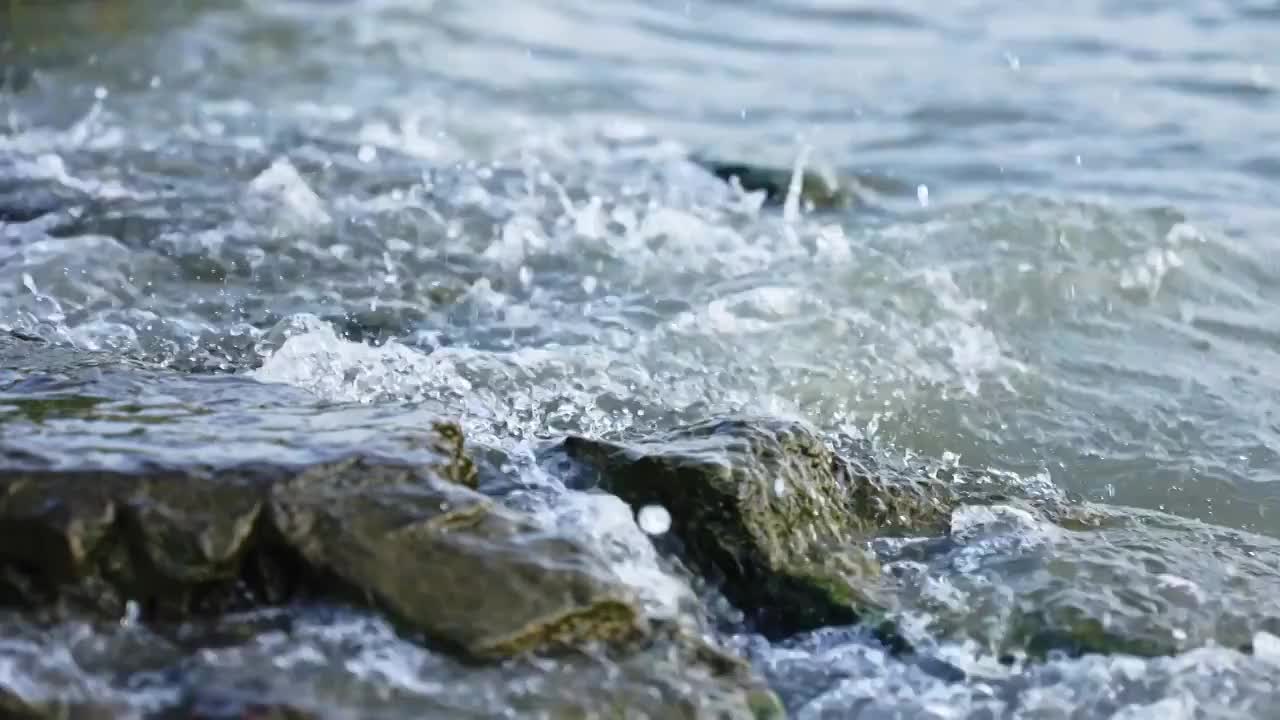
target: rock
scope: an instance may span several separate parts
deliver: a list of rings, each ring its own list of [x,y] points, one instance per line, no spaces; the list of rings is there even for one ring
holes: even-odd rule
[[[617,494],[637,511],[658,504],[671,516],[673,548],[703,574],[719,582],[727,598],[755,619],[762,634],[775,638],[808,629],[876,619],[880,636],[900,648],[919,648],[945,639],[973,641],[999,657],[1036,660],[1055,654],[1168,655],[1211,644],[1246,649],[1257,632],[1280,630],[1280,541],[1156,512],[1086,503],[1057,490],[1047,479],[925,463],[912,467],[889,467],[863,448],[847,443],[836,453],[817,432],[802,423],[766,418],[728,418],[696,424],[629,444],[570,436],[559,447],[582,476],[576,481]],[[916,619],[907,631],[891,622],[905,612]]]
[[[869,452],[836,453],[816,430],[801,422],[767,418],[738,417],[708,421],[628,444],[570,435],[559,446],[573,464],[586,471],[584,483],[618,495],[637,512],[652,504],[666,509],[682,555],[701,573],[719,583],[728,599],[751,616],[761,633],[772,639],[823,626],[870,621],[879,637],[897,651],[908,647],[887,619],[896,605],[892,579],[881,578],[879,560],[867,549],[869,541],[889,537],[916,537],[946,534],[953,509],[964,504],[1002,503],[1060,521],[1077,520],[1084,516],[1058,492],[1034,487],[1016,478],[962,468],[889,468],[877,462]]]
[[[931,620],[917,629],[934,642],[946,639],[971,641],[993,654],[1015,659],[1040,660],[1050,655],[1119,654],[1149,657],[1171,655],[1210,645],[1248,649],[1256,632],[1280,630],[1280,540],[1147,510],[1082,503],[1067,516],[1002,505],[957,507],[951,528],[941,536],[884,551],[880,558],[901,577],[898,595],[903,609]],[[930,589],[948,588],[942,597]]]
[[[627,640],[644,634],[646,627],[629,594],[613,581],[610,571],[591,551],[568,538],[547,534],[543,528],[501,508],[474,491],[453,483],[406,482],[403,474],[357,463],[352,471],[310,470],[277,484],[272,490],[271,517],[284,542],[299,552],[308,565],[368,594],[381,607],[472,657],[502,657],[556,645],[574,645],[593,640]]]
[[[794,173],[791,168],[784,169],[717,160],[696,156],[690,159],[726,183],[735,181],[748,192],[761,191],[765,194],[765,202],[769,205],[780,206],[785,203]],[[804,171],[801,178],[800,201],[813,209],[820,210],[842,209],[858,205],[859,199],[851,188],[842,187],[833,179],[812,171]]]
[[[28,703],[19,695],[0,685],[0,717],[11,718],[15,720],[38,720],[48,716],[44,712]]]
[[[608,641],[642,637],[648,629],[631,597],[592,550],[566,537],[555,536],[463,485],[474,473],[462,453],[458,428],[440,423],[434,433],[443,458],[438,467],[415,467],[357,457],[303,468],[248,466],[211,471],[165,470],[137,473],[100,471],[12,470],[0,472],[0,599],[45,613],[61,605],[109,615],[123,613],[126,601],[136,600],[147,618],[176,619],[282,602],[303,593],[366,600],[440,643],[476,658],[493,658],[597,639]]]
[[[705,422],[629,443],[569,436],[559,447],[581,475],[576,482],[613,492],[638,511],[652,504],[664,507],[671,518],[672,547],[704,575],[718,581],[728,599],[755,619],[762,634],[774,638],[822,626],[877,619],[879,636],[901,648],[920,648],[946,639],[972,641],[998,657],[1038,660],[1056,653],[1160,656],[1208,645],[1248,648],[1256,632],[1280,630],[1280,541],[1152,511],[1090,504],[1059,491],[1047,479],[948,466],[889,467],[853,444],[834,452],[823,437],[803,423],[764,418],[729,418]],[[905,613],[916,619],[909,632],[891,622]]]
[[[106,706],[101,706],[89,703],[52,701],[29,702],[16,693],[0,685],[0,718],[7,720],[112,720],[120,716],[119,710]]]
[[[894,509],[891,496],[873,509],[867,500],[864,482],[850,476],[848,465],[827,448],[815,432],[803,424],[778,420],[741,418],[706,422],[630,445],[574,436],[564,439],[563,448],[571,459],[588,467],[600,487],[621,497],[637,511],[648,505],[660,505],[670,513],[672,531],[683,545],[684,555],[702,572],[721,582],[728,599],[752,613],[765,635],[776,636],[829,624],[846,624],[883,610],[883,600],[876,595],[878,564],[859,545],[878,524],[881,515]]]
[[[10,333],[0,335],[0,393],[8,432],[0,437],[0,607],[29,637],[31,651],[88,633],[93,658],[61,668],[90,688],[97,681],[173,694],[171,712],[156,707],[156,717],[245,717],[364,716],[422,717],[404,709],[405,691],[432,717],[491,717],[495,706],[534,716],[567,717],[634,715],[682,718],[781,718],[781,704],[746,663],[714,646],[695,595],[668,607],[640,594],[634,567],[620,566],[618,549],[598,545],[633,542],[620,528],[597,536],[500,503],[474,489],[478,475],[458,426],[421,416],[425,426],[410,442],[358,437],[350,446],[333,447],[331,435],[308,445],[305,434],[265,435],[253,424],[277,402],[291,411],[266,422],[286,425],[307,397],[290,388],[239,378],[210,380]],[[0,715],[61,718],[86,693],[55,684],[18,661],[9,694],[0,694]],[[129,433],[119,452],[67,450],[72,435],[101,439],[136,424],[126,408],[139,388],[166,388],[184,404],[177,415],[170,406],[164,424]],[[368,633],[337,641],[327,628],[307,637],[294,635],[319,608],[388,628],[385,642],[396,656],[363,655]],[[404,689],[387,694],[388,678],[368,664],[426,657],[436,664]],[[169,451],[163,433],[187,413],[210,433],[207,448],[185,436]],[[631,522],[620,500],[607,498],[618,523]],[[50,696],[35,703],[21,695],[33,687]],[[281,643],[296,650],[290,664],[280,659]],[[234,652],[256,659],[241,673]],[[448,699],[429,689],[439,683],[449,684]],[[319,645],[328,655],[318,667],[313,660]],[[117,698],[134,703],[131,689]]]

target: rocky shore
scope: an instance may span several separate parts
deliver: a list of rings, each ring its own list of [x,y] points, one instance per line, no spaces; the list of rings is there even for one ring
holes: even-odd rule
[[[635,514],[654,507],[670,521],[647,537],[667,571],[701,592],[675,614],[654,612],[601,544],[477,489],[477,470],[459,425],[441,418],[420,429],[423,463],[355,450],[318,463],[253,461],[220,465],[141,462],[129,469],[53,466],[20,450],[15,435],[92,406],[58,393],[59,380],[80,369],[125,373],[144,369],[16,333],[0,338],[4,359],[0,403],[25,408],[5,422],[0,458],[0,604],[35,627],[74,621],[108,623],[129,615],[162,636],[191,626],[324,603],[375,614],[424,647],[476,670],[496,666],[553,682],[600,682],[600,690],[570,699],[554,693],[529,701],[549,717],[622,716],[639,707],[664,717],[784,717],[786,702],[726,638],[745,631],[775,641],[824,627],[861,627],[890,653],[909,659],[937,638],[969,637],[1009,663],[1032,663],[1055,654],[1122,653],[1154,657],[1209,643],[1249,650],[1255,634],[1280,623],[1280,547],[1272,540],[1155,513],[1091,505],[1044,485],[992,471],[925,463],[892,467],[799,421],[762,417],[724,417],[637,438],[549,437],[539,449],[539,462],[562,479],[566,493],[619,498]],[[942,607],[920,589],[941,576],[981,599],[983,579],[996,573],[1016,595],[986,595],[987,606]],[[0,682],[0,706],[13,717],[87,716],[56,699],[30,698]],[[195,690],[173,706],[210,717],[248,717],[257,699],[213,701]],[[1229,587],[1252,605],[1224,607],[1180,578],[1196,578],[1196,588]],[[733,633],[704,600],[722,596],[739,615]],[[272,717],[327,716],[322,708],[280,706]],[[923,628],[901,620],[925,609],[934,620]],[[540,673],[536,658],[556,659]],[[1142,569],[1115,577],[1119,566]]]

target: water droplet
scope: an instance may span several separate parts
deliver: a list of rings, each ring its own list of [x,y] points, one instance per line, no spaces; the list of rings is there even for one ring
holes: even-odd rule
[[[929,188],[924,184],[917,185],[917,197],[918,201],[922,207],[927,207],[929,203]]]
[[[94,91],[94,98],[100,101],[104,100],[108,97],[109,93],[107,89],[102,86],[97,86]]]
[[[648,505],[640,509],[637,518],[638,525],[647,535],[660,535],[666,533],[671,527],[671,516],[665,508],[659,505]]]
[[[785,481],[780,477],[774,480],[773,486],[774,494],[779,497],[785,496],[787,489]]]
[[[361,145],[357,152],[357,159],[363,163],[373,163],[377,158],[378,153],[376,148],[370,145]]]
[[[120,620],[121,627],[129,627],[134,626],[138,623],[140,616],[140,605],[135,601],[129,599],[126,604],[124,613]]]
[[[582,287],[584,291],[589,294],[593,294],[597,288],[598,280],[593,276],[585,276],[581,282]]]
[[[787,194],[784,202],[783,217],[787,223],[794,223],[800,218],[800,203],[803,189],[805,168],[811,152],[811,147],[805,143],[801,148],[794,164]]]

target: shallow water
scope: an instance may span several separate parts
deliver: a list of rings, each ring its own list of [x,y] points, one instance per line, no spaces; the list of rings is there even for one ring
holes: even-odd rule
[[[0,6],[0,325],[141,363],[140,375],[69,370],[58,387],[31,387],[8,365],[1,371],[0,438],[32,463],[127,465],[153,460],[215,463],[278,455],[305,461],[357,446],[411,455],[413,431],[436,413],[456,415],[517,484],[557,484],[530,463],[535,441],[558,433],[631,434],[737,410],[804,417],[825,430],[866,438],[884,455],[940,457],[1035,476],[1098,501],[1149,508],[1280,538],[1280,234],[1280,50],[1280,6],[1266,0],[1204,3],[856,4],[809,0],[742,2],[410,2],[232,1],[208,4],[135,1]],[[1220,715],[1270,703],[1269,657],[1207,647],[1159,662],[1115,657],[1057,661],[985,684],[922,679],[858,642],[817,641],[759,651],[799,716],[891,717],[891,696],[913,717],[1096,717],[1132,701],[1131,717]],[[865,202],[849,211],[784,213],[719,182],[685,159],[692,152],[788,167],[800,157],[847,180]],[[300,643],[341,644],[349,620],[325,618]],[[384,655],[411,663],[404,642]]]

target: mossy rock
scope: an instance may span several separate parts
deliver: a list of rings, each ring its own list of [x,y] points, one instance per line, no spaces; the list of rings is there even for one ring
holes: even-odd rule
[[[878,564],[858,542],[866,538],[875,519],[849,512],[859,500],[860,485],[850,480],[848,467],[813,430],[801,423],[759,418],[730,418],[690,426],[630,445],[575,436],[564,439],[563,448],[570,458],[590,469],[594,483],[639,509],[647,505],[661,505],[672,517],[672,532],[682,542],[684,554],[702,573],[720,582],[730,600],[751,612],[763,633],[774,636],[830,624],[848,624],[884,609],[878,594]]]
[[[882,639],[899,648],[904,646],[886,619],[894,603],[867,542],[884,536],[928,536],[946,533],[953,508],[966,503],[1006,503],[1026,507],[1050,517],[1069,517],[1071,507],[1056,492],[1035,496],[1014,478],[962,468],[890,468],[878,462],[870,452],[835,451],[824,436],[804,422],[764,417],[727,417],[687,426],[630,443],[570,436],[558,447],[587,475],[584,483],[618,495],[637,511],[649,504],[667,509],[683,556],[703,574],[720,583],[728,599],[751,616],[762,633],[773,638],[826,625],[873,622]]]
[[[794,173],[793,168],[780,168],[720,160],[694,155],[692,161],[728,184],[736,182],[745,192],[763,192],[765,204],[771,206],[780,206],[784,205],[790,189]],[[841,186],[836,179],[808,169],[800,174],[799,200],[803,206],[813,210],[837,210],[858,206],[862,202],[851,187]]]

